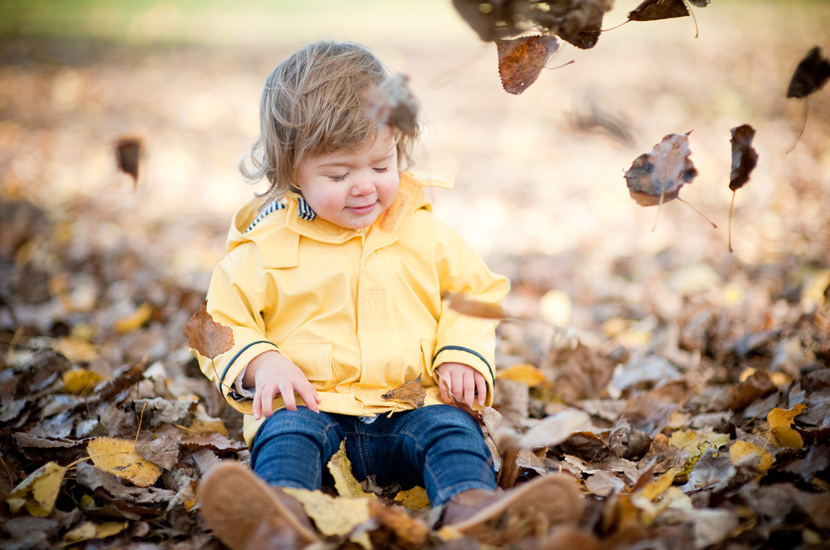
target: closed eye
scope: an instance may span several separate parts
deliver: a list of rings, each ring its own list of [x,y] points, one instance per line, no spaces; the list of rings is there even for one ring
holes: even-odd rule
[[[388,171],[389,168],[388,167],[385,167],[381,168],[374,168],[374,171],[378,173],[382,173]]]
[[[334,181],[344,181],[349,174],[350,173],[346,173],[342,175],[335,175],[329,176],[330,179]]]

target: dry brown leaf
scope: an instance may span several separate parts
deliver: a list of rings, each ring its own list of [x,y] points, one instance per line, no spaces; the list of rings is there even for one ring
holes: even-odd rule
[[[650,21],[689,16],[690,14],[684,0],[645,0],[628,14],[628,19],[634,21]]]
[[[396,506],[387,506],[380,501],[376,500],[369,503],[369,512],[372,518],[381,525],[381,530],[372,530],[370,536],[374,548],[398,548],[402,550],[413,549],[420,549],[429,545],[427,540],[430,530],[423,520],[413,517],[400,507]]]
[[[205,300],[200,308],[186,323],[185,330],[188,336],[188,345],[203,356],[212,360],[218,356],[231,350],[234,344],[233,332],[231,328],[214,321],[212,317],[207,311],[207,300]]]
[[[698,173],[689,157],[691,153],[688,143],[688,134],[669,134],[647,154],[643,154],[634,161],[630,169],[624,174],[632,198],[642,206],[660,205],[665,202],[678,198],[679,189],[686,183],[691,183]]]
[[[805,58],[800,61],[794,73],[788,88],[787,94],[786,98],[804,98],[822,88],[830,78],[830,60],[822,55],[821,47],[816,46],[809,51]]]
[[[560,48],[555,36],[537,35],[513,39],[496,41],[499,64],[499,72],[503,87],[508,93],[519,95],[535,82],[548,60]]]
[[[735,192],[747,183],[751,173],[757,165],[758,155],[756,151],[751,144],[755,134],[755,130],[749,124],[745,124],[731,129],[732,164],[729,187],[733,192],[729,215],[729,249],[732,253],[731,238],[731,226],[734,204]]]
[[[423,407],[426,395],[426,393],[421,382],[420,374],[416,379],[406,383],[405,384],[382,395],[383,399],[399,401],[407,404],[417,409]]]
[[[415,137],[418,132],[417,120],[418,104],[408,85],[409,78],[405,75],[399,73],[383,81],[379,86],[373,85],[369,86],[363,94],[364,110],[369,118],[375,120],[380,127],[388,126],[398,129],[405,135]]]
[[[117,165],[120,170],[133,178],[134,184],[137,184],[139,176],[140,161],[143,151],[143,142],[140,137],[126,136],[119,139],[115,144],[115,153]]]

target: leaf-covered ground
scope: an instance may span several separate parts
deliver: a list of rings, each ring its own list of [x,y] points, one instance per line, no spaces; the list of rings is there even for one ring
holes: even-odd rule
[[[457,173],[456,190],[436,194],[436,211],[467,236],[514,285],[503,309],[512,318],[499,327],[497,409],[484,415],[505,488],[549,471],[579,479],[588,505],[579,525],[542,540],[512,541],[522,548],[811,548],[830,542],[830,256],[830,91],[811,95],[805,135],[789,155],[803,117],[803,102],[785,99],[789,79],[799,60],[816,44],[830,52],[830,7],[821,2],[747,4],[717,0],[697,13],[700,39],[688,18],[630,24],[604,35],[590,52],[564,47],[549,64],[577,63],[542,75],[518,98],[501,90],[494,45],[483,46],[446,2],[403,13],[368,3],[333,20],[289,12],[265,12],[255,34],[211,8],[149,6],[118,18],[110,12],[90,13],[86,33],[105,38],[32,37],[24,32],[35,16],[12,18],[21,28],[0,38],[0,423],[0,537],[7,548],[184,548],[220,547],[200,521],[194,491],[201,475],[220,459],[248,457],[240,438],[241,420],[198,372],[186,347],[185,321],[200,307],[211,268],[221,256],[229,213],[251,195],[235,173],[235,162],[254,139],[260,84],[273,65],[304,41],[329,36],[369,43],[387,62],[408,75],[430,121],[416,169]],[[678,201],[663,206],[654,232],[655,208],[641,208],[629,196],[622,173],[666,134],[687,132],[698,178],[683,190],[684,197],[719,225],[717,231]],[[432,529],[427,512],[369,505],[374,521],[363,528],[377,549],[428,546],[475,547],[473,541],[445,541]],[[729,209],[730,129],[745,123],[757,129],[758,167],[736,197],[732,255],[727,251],[726,214]],[[127,134],[140,137],[145,147],[137,187],[114,167],[113,142]],[[618,24],[637,3],[618,1],[602,26]],[[364,486],[391,499],[396,489]],[[125,38],[106,33],[123,22]]]

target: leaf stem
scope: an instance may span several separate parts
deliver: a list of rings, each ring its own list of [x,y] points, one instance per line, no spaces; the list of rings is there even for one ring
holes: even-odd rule
[[[788,155],[796,146],[799,142],[802,136],[805,129],[808,118],[809,112],[809,98],[805,96],[804,101],[804,120],[800,131],[795,142],[789,150],[784,155]]]
[[[686,204],[689,206],[702,217],[708,221],[713,227],[713,228],[717,228],[716,224],[710,220],[703,214],[692,205],[678,196],[677,199],[681,202]]]
[[[730,207],[729,216],[728,244],[729,253],[733,253],[733,249],[731,243],[731,228],[733,213],[736,192],[737,191],[733,190],[733,195]]]

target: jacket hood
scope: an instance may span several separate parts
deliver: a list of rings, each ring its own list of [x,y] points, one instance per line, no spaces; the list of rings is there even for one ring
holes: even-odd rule
[[[259,241],[279,227],[283,227],[304,236],[325,242],[341,243],[365,231],[342,228],[318,217],[308,216],[308,206],[299,194],[290,191],[286,196],[272,207],[265,210],[266,214],[258,212],[253,201],[243,206],[235,213],[227,239],[227,251],[229,252],[243,243]],[[416,176],[408,172],[401,172],[399,189],[394,201],[385,211],[381,213],[371,227],[372,233],[381,233],[384,241],[392,242],[400,236],[407,221],[414,212],[423,208],[431,211],[431,204],[424,192],[424,188],[431,187],[451,189],[454,183],[452,175],[440,175]]]

